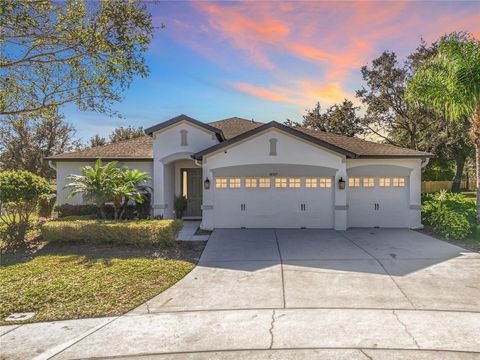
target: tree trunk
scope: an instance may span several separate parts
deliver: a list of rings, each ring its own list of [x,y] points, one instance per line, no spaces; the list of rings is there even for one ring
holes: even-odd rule
[[[459,156],[455,158],[456,166],[456,172],[453,181],[451,191],[454,192],[460,192],[461,183],[464,170],[464,169],[466,158],[465,156]]]

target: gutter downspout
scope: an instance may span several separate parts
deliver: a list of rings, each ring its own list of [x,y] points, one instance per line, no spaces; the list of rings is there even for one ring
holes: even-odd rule
[[[51,161],[53,160],[48,160],[48,163],[49,167],[53,169],[53,170],[57,170],[57,169],[53,162]]]
[[[427,157],[423,159],[422,160],[421,165],[421,169],[425,168],[428,164],[430,160],[431,159]]]

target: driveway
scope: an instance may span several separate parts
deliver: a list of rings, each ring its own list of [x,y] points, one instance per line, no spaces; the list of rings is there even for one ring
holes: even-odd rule
[[[479,359],[480,350],[480,255],[410,230],[362,229],[339,232],[330,230],[218,229],[212,234],[197,267],[176,285],[126,315],[114,318],[78,320],[0,328],[3,356],[24,359],[39,355],[38,359],[116,358],[121,357],[148,359],[271,359],[300,359],[307,358],[332,359]]]
[[[453,310],[464,311],[480,311],[480,255],[414,231],[401,229],[359,229],[342,232],[328,230],[220,229],[214,231],[203,253],[198,267],[179,283],[132,313],[137,313],[154,312],[223,309],[324,308]]]

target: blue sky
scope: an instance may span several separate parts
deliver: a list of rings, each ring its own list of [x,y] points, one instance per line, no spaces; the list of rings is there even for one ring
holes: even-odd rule
[[[77,111],[71,104],[62,109],[68,119],[77,129],[77,136],[85,140],[97,133],[105,137],[114,127],[131,125],[147,127],[182,113],[206,122],[237,116],[264,122],[274,120],[282,122],[287,118],[299,121],[306,108],[312,108],[318,100],[324,107],[348,98],[354,100],[354,92],[362,86],[360,68],[386,50],[395,51],[402,59],[416,48],[422,36],[428,43],[451,31],[468,31],[480,39],[480,2],[160,2],[148,4],[156,25],[165,24],[167,28],[158,30],[146,56],[151,73],[148,78],[136,78],[120,103],[114,104],[114,109],[122,114],[124,118],[110,117],[103,114]]]

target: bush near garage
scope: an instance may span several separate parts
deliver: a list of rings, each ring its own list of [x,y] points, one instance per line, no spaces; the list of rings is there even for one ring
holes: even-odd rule
[[[433,194],[424,194],[422,197],[423,208],[422,206],[422,219],[423,223],[431,226],[434,231],[448,239],[453,239],[462,240],[467,238],[472,232],[474,227],[476,216],[476,209],[474,203],[465,199],[461,194],[444,191]]]
[[[142,247],[154,246],[167,247],[173,245],[182,226],[182,222],[178,220],[148,220],[126,221],[110,221],[81,220],[77,221],[53,221],[42,224],[41,231],[44,240],[51,242],[76,242],[99,243],[127,244]]]
[[[89,204],[85,205],[78,205],[62,204],[55,207],[58,218],[85,216],[90,216],[96,218],[100,218],[100,214],[98,213],[98,209],[96,205]],[[150,216],[150,197],[147,197],[143,204],[127,205],[125,212],[125,219],[129,220],[138,219],[148,219]],[[113,220],[114,216],[114,210],[112,205],[108,204],[104,206],[104,210],[107,220]]]

